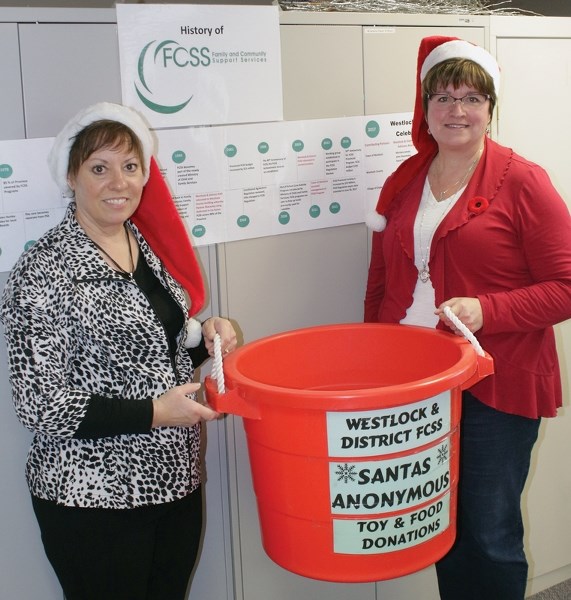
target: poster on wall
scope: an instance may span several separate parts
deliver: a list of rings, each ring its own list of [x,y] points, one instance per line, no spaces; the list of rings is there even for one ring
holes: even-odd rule
[[[156,131],[159,142],[158,158],[162,171],[170,186],[177,207],[197,246],[364,222],[367,211],[374,209],[384,179],[413,151],[410,136],[411,117],[407,114],[398,114],[348,117]]]
[[[278,6],[176,5],[156,5],[116,4],[123,104],[133,107],[143,114],[152,128],[272,121],[283,120],[279,15]]]
[[[30,140],[0,141],[0,272],[9,271],[22,252],[29,248],[49,229],[57,224],[63,217],[68,201],[61,193],[48,170],[47,156],[53,144],[53,138],[38,138]]]
[[[178,210],[196,246],[227,242],[363,222],[368,212],[373,209],[385,179],[404,160],[414,152],[410,135],[411,113],[207,127],[197,127],[157,130],[158,149],[157,158]],[[0,141],[0,271],[9,271],[19,255],[62,218],[67,202],[50,176],[47,165],[47,157],[54,138]]]

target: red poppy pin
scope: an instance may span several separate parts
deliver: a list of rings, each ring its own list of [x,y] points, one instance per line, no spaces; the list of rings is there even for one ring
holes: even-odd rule
[[[468,202],[468,209],[471,215],[475,216],[480,214],[484,212],[489,206],[489,201],[485,197],[477,196],[473,198]]]

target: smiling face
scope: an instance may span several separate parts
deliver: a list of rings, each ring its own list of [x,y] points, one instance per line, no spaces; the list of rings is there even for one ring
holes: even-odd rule
[[[441,104],[429,100],[426,118],[431,133],[440,148],[446,147],[452,149],[480,147],[490,121],[488,110],[488,100],[481,106],[474,108],[457,101],[452,104]],[[436,93],[447,93],[456,98],[461,98],[472,93],[480,93],[471,86],[463,85],[457,88],[450,84],[444,88],[438,89]]]
[[[103,148],[94,152],[83,162],[75,175],[69,177],[69,184],[75,195],[77,220],[85,227],[91,230],[95,230],[112,232],[124,223],[134,212],[139,205],[144,183],[144,176],[139,159],[135,154],[124,147]]]
[[[75,195],[77,219],[84,228],[93,231],[112,233],[130,217],[139,205],[144,184],[144,171],[140,144],[130,129],[116,122],[99,121],[89,126],[78,135],[70,151],[68,182]]]
[[[424,111],[429,130],[440,149],[468,150],[480,147],[491,119],[496,100],[496,95],[492,78],[487,72],[474,62],[464,59],[450,59],[434,66],[427,74],[422,85]],[[428,99],[429,95],[446,93],[456,98],[462,98],[469,94],[484,94],[490,97],[480,106],[474,106],[457,101],[452,104],[442,103]]]

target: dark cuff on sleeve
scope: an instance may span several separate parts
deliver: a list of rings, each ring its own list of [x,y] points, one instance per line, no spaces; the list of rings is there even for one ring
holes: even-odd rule
[[[146,434],[151,431],[153,415],[153,404],[152,399],[138,400],[110,398],[94,394],[91,398],[84,418],[74,435],[75,439],[92,439],[115,436],[125,434]]]
[[[206,347],[205,339],[203,335],[200,342],[197,347],[187,349],[191,359],[194,368],[197,368],[210,357],[208,351]]]

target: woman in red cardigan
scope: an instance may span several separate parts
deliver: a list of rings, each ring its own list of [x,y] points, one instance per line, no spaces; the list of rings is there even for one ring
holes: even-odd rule
[[[421,40],[418,61],[417,93],[412,134],[418,153],[403,163],[387,180],[380,195],[376,214],[367,221],[375,231],[365,301],[365,320],[436,327],[457,332],[443,310],[448,306],[494,358],[495,374],[479,382],[463,394],[457,542],[436,567],[442,600],[524,600],[527,575],[520,502],[541,417],[553,417],[563,401],[553,325],[571,317],[571,221],[567,207],[544,170],[486,136],[499,90],[500,70],[494,58],[482,48],[455,38],[437,36]]]

